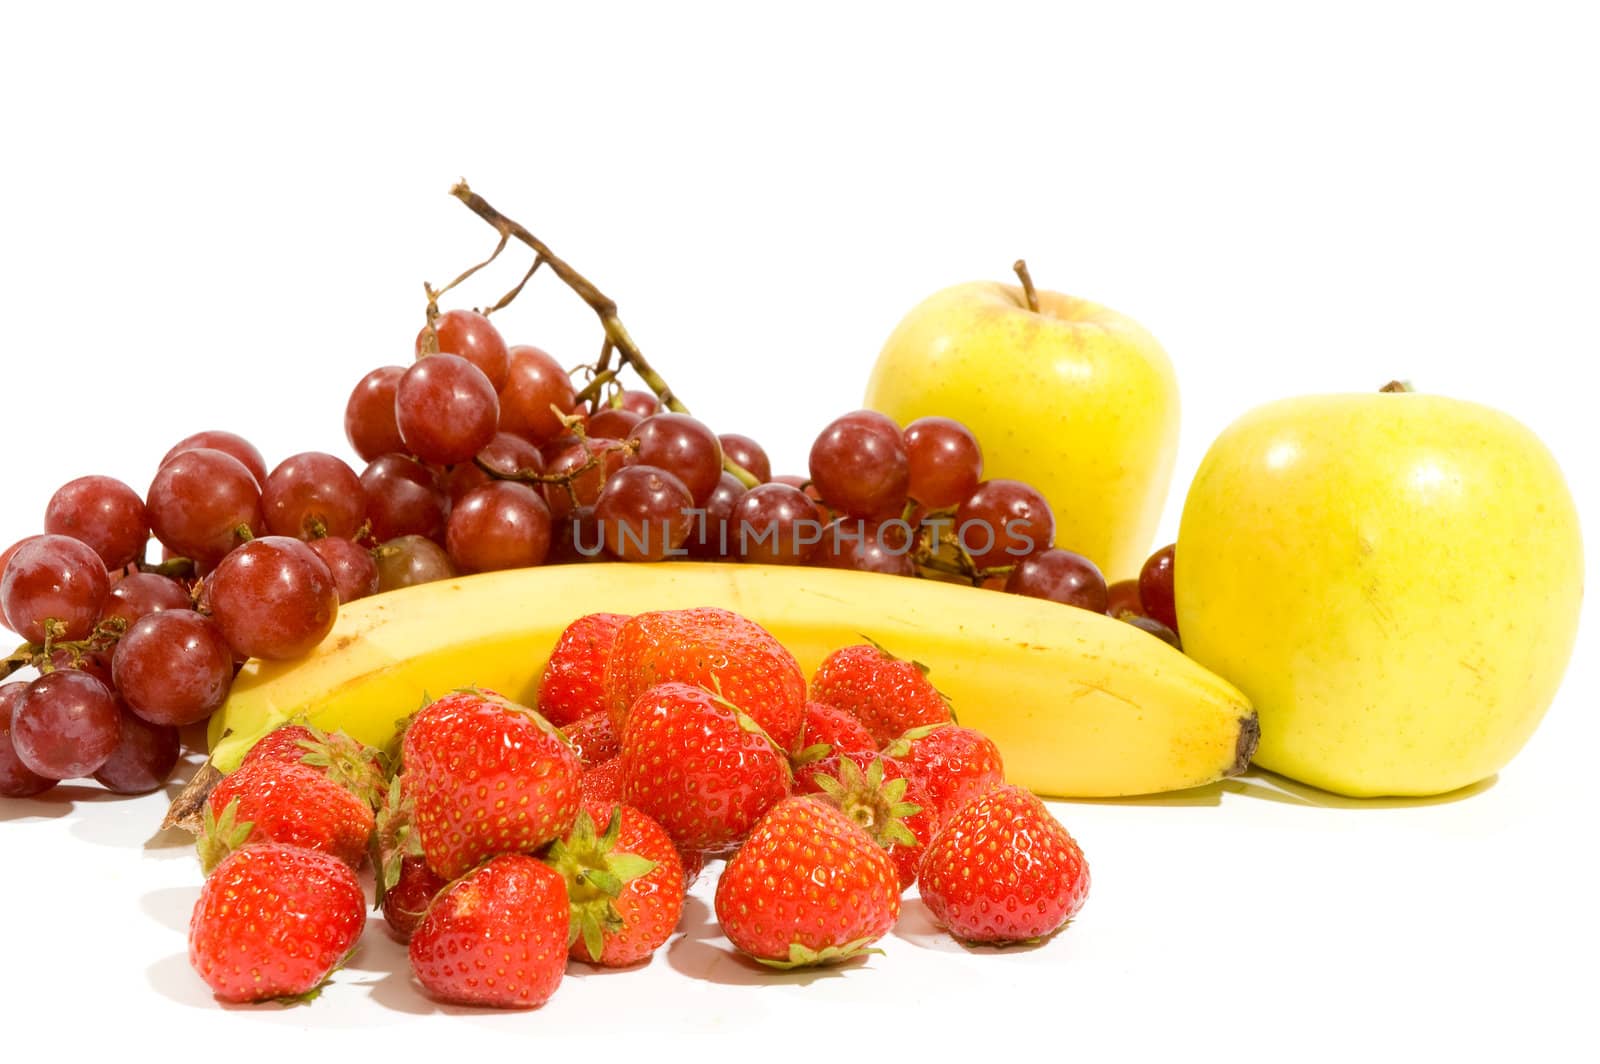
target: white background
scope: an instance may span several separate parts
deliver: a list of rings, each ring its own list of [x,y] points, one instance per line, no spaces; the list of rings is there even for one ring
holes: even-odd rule
[[[1590,528],[1596,516],[1593,366],[1600,355],[1600,176],[1594,31],[1581,4],[1116,7],[968,5],[862,9],[811,2],[796,8],[562,5],[275,5],[251,15],[227,5],[37,5],[5,15],[0,198],[5,543],[35,530],[51,490],[74,475],[106,472],[143,489],[169,443],[203,427],[241,431],[274,462],[299,449],[347,450],[340,423],[347,390],[370,367],[407,360],[427,280],[442,282],[490,247],[490,231],[445,193],[460,175],[614,295],[634,336],[700,416],[767,442],[779,471],[799,471],[816,429],[856,403],[879,345],[906,308],[945,283],[1006,275],[1021,254],[1041,285],[1096,299],[1140,319],[1173,355],[1184,396],[1182,447],[1162,539],[1175,530],[1183,487],[1213,435],[1250,405],[1292,393],[1367,389],[1406,376],[1423,389],[1497,404],[1534,426],[1562,461]],[[372,927],[354,967],[311,1009],[219,1010],[185,966],[183,929],[200,877],[185,852],[151,833],[162,799],[110,802],[71,786],[44,802],[0,801],[0,987],[5,1045],[84,1060],[124,1052],[260,1054],[320,1050],[472,1053],[502,1039],[528,1055],[589,1031],[588,1051],[642,1051],[635,1037],[671,1034],[698,1057],[744,1044],[783,1054],[868,1054],[981,1039],[1059,1059],[1252,1058],[1567,1059],[1592,1053],[1596,957],[1593,639],[1583,638],[1561,696],[1522,757],[1479,793],[1444,803],[1344,803],[1259,777],[1165,800],[1057,805],[1093,863],[1095,886],[1080,921],[1042,949],[998,955],[962,951],[937,934],[915,902],[883,958],[825,977],[759,975],[732,957],[696,902],[684,935],[642,973],[574,975],[539,1013],[441,1015],[408,984],[401,952]],[[600,337],[589,312],[546,276],[501,323],[573,363],[593,357]],[[510,265],[464,297],[488,303],[521,269]]]

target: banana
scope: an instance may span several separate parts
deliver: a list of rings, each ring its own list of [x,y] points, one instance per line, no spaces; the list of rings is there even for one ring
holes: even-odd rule
[[[812,568],[674,562],[655,564],[601,563],[506,571],[443,581],[377,595],[343,607],[331,634],[309,656],[289,663],[248,662],[211,726],[212,766],[230,772],[254,742],[273,727],[296,717],[380,746],[392,739],[399,723],[429,698],[463,686],[485,687],[534,705],[543,664],[563,627],[585,612],[630,612],[709,605],[734,610],[765,626],[795,655],[807,675],[834,649],[870,638],[898,656],[922,661],[954,706],[960,721],[989,735],[1002,752],[1009,780],[1047,796],[1104,797],[1151,793],[1202,785],[1245,769],[1258,737],[1256,714],[1243,694],[1217,675],[1131,625],[1079,609],[1035,599],[936,582]]]

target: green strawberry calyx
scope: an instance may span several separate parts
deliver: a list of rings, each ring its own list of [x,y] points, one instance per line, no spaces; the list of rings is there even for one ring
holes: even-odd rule
[[[376,817],[376,828],[371,838],[370,853],[375,874],[375,894],[374,909],[381,909],[385,895],[399,883],[405,858],[423,856],[421,840],[414,826],[415,803],[412,798],[404,794],[400,777],[397,773],[388,783],[385,800]]]
[[[876,757],[864,772],[852,758],[841,756],[838,760],[838,776],[831,776],[818,772],[811,778],[827,800],[839,808],[885,849],[894,844],[916,847],[918,840],[903,820],[922,811],[921,805],[903,800],[910,781],[904,776],[884,782],[884,759]]]
[[[621,827],[621,807],[613,807],[605,832],[597,832],[589,812],[580,812],[569,836],[552,843],[543,860],[566,880],[570,908],[568,942],[569,948],[581,938],[590,959],[598,962],[603,952],[606,935],[622,933],[626,925],[615,903],[628,883],[651,873],[658,865],[654,860],[615,850]]]
[[[209,802],[205,807],[201,832],[196,842],[196,847],[204,875],[208,875],[230,854],[248,841],[254,829],[254,823],[250,821],[238,822],[237,817],[240,800],[236,797],[230,800],[220,816],[216,816]]]
[[[385,791],[384,776],[386,756],[382,751],[364,744],[341,731],[326,733],[307,721],[298,722],[311,733],[312,738],[299,740],[298,744],[305,752],[300,759],[302,763],[322,770],[330,779],[344,787],[375,809],[381,805]]]
[[[881,750],[884,756],[895,758],[905,758],[910,752],[914,743],[940,729],[951,726],[951,724],[940,722],[912,729],[891,741]]]
[[[837,946],[827,946],[820,950],[814,950],[798,942],[790,943],[787,959],[776,959],[760,957],[755,958],[759,963],[775,969],[786,970],[835,964],[870,954],[883,954],[883,950],[869,946],[874,938],[862,938]]]

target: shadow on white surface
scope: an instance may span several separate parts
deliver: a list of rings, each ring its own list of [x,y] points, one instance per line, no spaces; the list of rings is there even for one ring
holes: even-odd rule
[[[1346,809],[1383,809],[1419,807],[1453,803],[1489,790],[1498,782],[1498,775],[1445,794],[1424,797],[1352,798],[1325,791],[1253,766],[1246,774],[1199,787],[1157,795],[1104,798],[1049,799],[1074,804],[1120,805],[1152,807],[1221,806],[1225,795],[1306,807]]]
[[[69,814],[73,808],[72,795],[58,795],[64,789],[59,786],[41,795],[28,798],[0,798],[0,823],[18,821],[55,819]]]
[[[139,900],[140,909],[157,924],[187,936],[192,912],[201,890],[198,881],[194,886],[160,888],[143,894]]]

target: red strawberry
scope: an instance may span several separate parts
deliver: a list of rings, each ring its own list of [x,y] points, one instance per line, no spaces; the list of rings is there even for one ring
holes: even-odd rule
[[[614,758],[604,763],[587,769],[580,780],[583,808],[589,810],[596,820],[608,820],[609,808],[622,803],[622,764],[620,758]]]
[[[879,745],[863,725],[850,713],[816,701],[808,701],[804,708],[803,748],[795,760],[801,764],[841,753],[876,752]]]
[[[395,937],[403,942],[408,941],[433,899],[448,883],[428,867],[414,825],[414,802],[404,795],[400,779],[396,776],[390,780],[384,806],[377,815],[373,849],[376,901]]]
[[[573,959],[618,968],[644,960],[668,939],[678,923],[684,899],[685,879],[682,863],[670,837],[654,820],[628,805],[612,805],[604,832],[598,835],[588,809],[580,813],[572,833],[553,843],[543,859],[565,879],[570,905],[569,953]]]
[[[262,759],[242,766],[219,781],[206,800],[203,831],[196,845],[204,871],[208,874],[231,852],[247,844],[273,842],[289,844],[328,853],[356,869],[364,861],[375,824],[372,807],[312,766]]]
[[[941,824],[959,811],[967,802],[1006,782],[1000,752],[989,738],[976,730],[956,725],[936,725],[912,730],[885,746],[884,754],[905,763],[925,786]]]
[[[857,956],[892,927],[901,911],[898,873],[888,855],[842,811],[813,797],[794,796],[773,807],[757,824],[740,850],[728,862],[716,887],[715,910],[722,929],[734,946],[765,964],[784,967],[830,963]]]
[[[505,853],[532,852],[570,830],[578,809],[580,762],[557,730],[535,712],[488,692],[469,690],[454,693],[418,711],[403,736],[401,785],[405,796],[414,802],[414,825],[429,866],[444,879],[454,879],[490,857]]]
[[[189,963],[221,1001],[250,1002],[277,999],[310,1000],[353,948],[365,926],[366,904],[361,885],[348,865],[326,854],[294,846],[270,843],[243,847],[226,858],[206,881],[192,914],[189,937]]]
[[[915,882],[924,849],[937,832],[938,824],[931,802],[921,784],[902,765],[873,753],[835,754],[797,771],[794,792],[798,794],[816,794],[843,811],[889,854],[897,870],[902,892]]]
[[[954,721],[949,704],[928,678],[926,668],[919,663],[897,659],[878,646],[865,644],[838,649],[824,660],[811,679],[811,698],[852,714],[869,731],[878,747],[911,729],[927,725]]]
[[[582,718],[566,726],[562,731],[585,766],[592,767],[615,758],[620,751],[620,738],[613,726],[610,715],[605,712],[598,712]]]
[[[956,812],[925,853],[920,878],[921,896],[931,911],[958,939],[979,944],[1038,940],[1059,930],[1082,908],[1090,886],[1089,868],[1077,843],[1038,798],[1020,787],[1005,785],[981,795]]]
[[[569,902],[563,877],[538,859],[519,853],[506,853],[492,859],[439,894],[410,939],[409,954],[413,970],[422,986],[435,998],[445,1002],[503,1008],[534,1008],[546,1002],[562,980],[568,955]]]
[[[425,859],[419,856],[403,857],[393,884],[387,886],[380,903],[385,920],[397,941],[408,942],[426,914],[434,898],[447,886],[448,882],[435,874],[428,866]]]
[[[760,725],[784,751],[797,751],[804,719],[805,685],[803,674],[792,655],[766,630],[740,615],[719,608],[703,608],[637,614],[620,628],[605,672],[606,703],[619,736],[633,704],[644,692],[662,682],[677,681],[708,688],[735,704]]]
[[[542,675],[538,698],[538,711],[552,723],[564,727],[595,712],[606,712],[604,684],[605,670],[617,632],[630,616],[616,613],[592,613],[579,618],[564,630],[558,640]]]
[[[731,849],[745,835],[760,816],[789,793],[792,778],[786,757],[757,723],[731,703],[699,687],[671,681],[652,688],[639,698],[629,713],[620,756],[624,801],[657,820],[680,847],[703,851]]]
[[[374,748],[366,746],[341,732],[327,733],[305,724],[285,724],[266,734],[246,754],[240,766],[261,760],[274,760],[282,763],[303,764],[318,768],[331,778],[374,806],[378,804],[386,788],[382,755]]]

